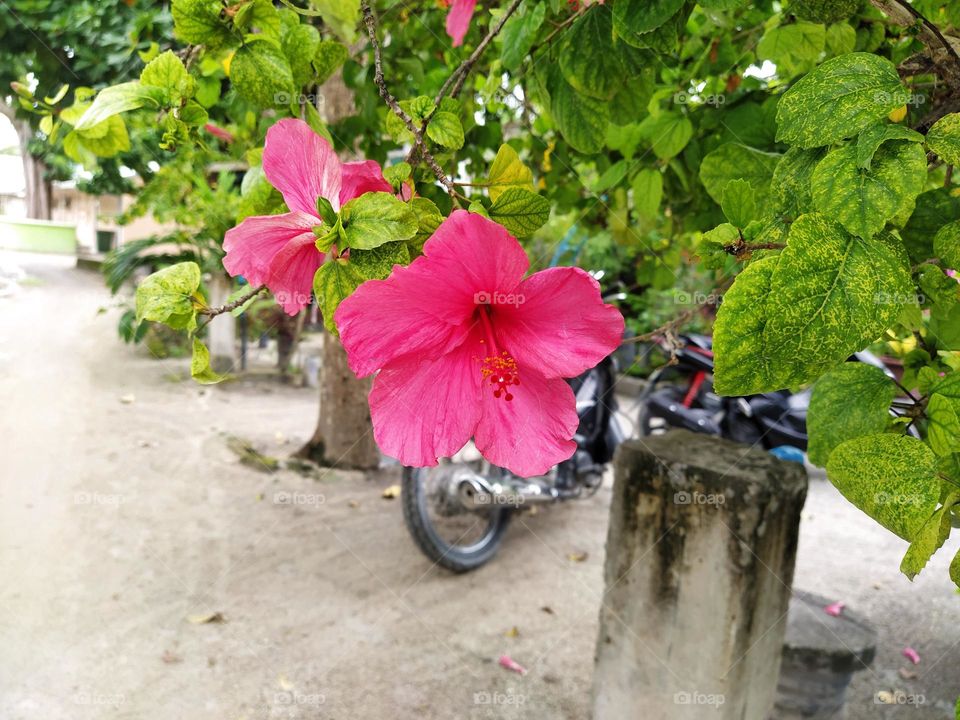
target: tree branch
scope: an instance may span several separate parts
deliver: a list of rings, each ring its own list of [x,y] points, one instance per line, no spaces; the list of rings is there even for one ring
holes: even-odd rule
[[[376,23],[371,9],[368,0],[362,0],[361,4],[364,22],[374,51],[375,74],[374,79],[381,97],[395,115],[401,119],[409,131],[413,134],[416,148],[420,155],[449,194],[455,205],[459,205],[456,192],[451,181],[428,150],[424,141],[423,132],[417,128],[409,114],[405,112],[396,99],[388,90],[383,73],[381,48],[376,35]]]
[[[936,68],[949,86],[955,90],[960,90],[960,54],[952,42],[944,36],[940,29],[905,0],[871,0],[872,5],[888,15],[892,21],[903,27],[918,25],[918,37],[927,47],[932,57],[937,64]]]
[[[264,284],[253,289],[231,302],[218,307],[207,307],[197,311],[201,315],[206,315],[212,317],[231,311],[241,306],[251,299],[267,289]]]

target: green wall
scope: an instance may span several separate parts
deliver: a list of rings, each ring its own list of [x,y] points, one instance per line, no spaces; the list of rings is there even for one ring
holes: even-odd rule
[[[5,218],[0,216],[0,249],[75,255],[77,247],[76,232],[76,225],[46,221]]]

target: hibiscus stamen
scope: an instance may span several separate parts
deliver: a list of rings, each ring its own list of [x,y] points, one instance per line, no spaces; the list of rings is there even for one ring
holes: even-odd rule
[[[481,322],[484,328],[485,339],[480,340],[490,354],[481,361],[481,375],[484,382],[488,381],[493,388],[494,397],[498,399],[502,398],[507,401],[511,401],[514,397],[509,390],[511,386],[520,384],[518,365],[513,357],[505,350],[499,351],[491,325],[489,315],[485,307],[480,307],[479,312]]]

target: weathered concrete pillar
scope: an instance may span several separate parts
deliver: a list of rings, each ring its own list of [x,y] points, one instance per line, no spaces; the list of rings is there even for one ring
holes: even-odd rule
[[[806,493],[806,473],[800,465],[779,460],[765,452],[711,437],[677,430],[659,436],[628,442],[618,450],[605,565],[605,593],[601,611],[593,691],[594,720],[677,720],[709,718],[719,720],[766,720],[774,702],[795,558],[800,514]]]
[[[211,367],[217,372],[223,373],[235,370],[236,356],[236,325],[234,316],[230,313],[224,313],[212,320],[208,326],[208,347],[211,359]],[[208,285],[209,296],[208,303],[211,307],[217,307],[226,303],[231,291],[231,283],[226,277],[219,273],[214,273]]]

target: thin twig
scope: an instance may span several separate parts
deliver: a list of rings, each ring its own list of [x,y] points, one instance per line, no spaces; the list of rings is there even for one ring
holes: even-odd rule
[[[198,310],[198,314],[205,315],[213,317],[233,310],[241,306],[251,299],[267,289],[266,285],[262,285],[252,289],[232,302],[216,307],[208,307]]]
[[[362,0],[361,4],[364,22],[374,51],[375,74],[374,79],[381,97],[395,115],[402,120],[407,128],[413,135],[416,148],[420,155],[446,190],[455,204],[459,205],[453,184],[427,148],[421,131],[387,88],[383,73],[381,48],[376,33],[376,23],[368,1]]]
[[[924,16],[914,7],[904,0],[870,0],[873,5],[885,13],[897,24],[903,27],[910,27],[919,23],[919,35],[921,40],[930,50],[934,60],[938,60],[933,53],[937,45],[952,58],[952,68],[945,63],[938,67],[947,84],[956,90],[960,89],[960,54],[950,40],[945,37],[938,27]]]

